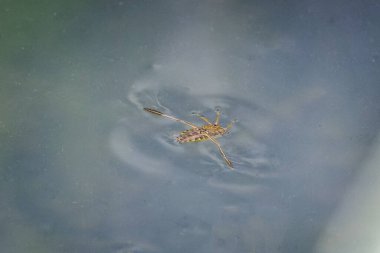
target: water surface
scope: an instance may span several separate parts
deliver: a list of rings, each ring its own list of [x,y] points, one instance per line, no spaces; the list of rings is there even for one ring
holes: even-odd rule
[[[379,129],[379,16],[380,6],[369,1],[345,4],[339,1],[325,2],[183,1],[74,1],[33,5],[5,1],[1,5],[0,38],[3,44],[0,63],[0,116],[0,188],[1,252],[300,252],[314,252],[329,223],[351,185],[360,176]],[[142,107],[151,107],[196,124],[203,124],[190,113],[199,111],[213,120],[216,106],[222,109],[221,125],[226,126],[233,118],[238,120],[229,134],[219,139],[225,151],[235,165],[235,170],[229,171],[212,142],[179,145],[174,138],[186,126],[145,113]]]

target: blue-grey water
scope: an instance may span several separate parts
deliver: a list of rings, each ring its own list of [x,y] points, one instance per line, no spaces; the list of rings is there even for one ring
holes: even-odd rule
[[[183,1],[120,0],[116,1],[4,1],[0,6],[0,253],[93,252],[127,253],[170,252],[267,253],[340,252],[338,246],[323,246],[328,239],[345,238],[346,228],[328,229],[352,186],[360,176],[373,150],[380,125],[380,5],[375,1]],[[226,126],[233,118],[238,120],[229,134],[219,139],[224,150],[234,164],[233,172],[225,165],[212,142],[177,144],[174,137],[187,126],[143,112],[143,107],[151,107],[196,124],[203,124],[191,112],[199,112],[213,120],[216,106],[222,110],[221,125]],[[364,212],[370,206],[362,205]]]

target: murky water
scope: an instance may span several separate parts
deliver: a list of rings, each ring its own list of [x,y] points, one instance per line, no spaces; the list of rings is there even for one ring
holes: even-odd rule
[[[1,4],[0,38],[3,43],[0,64],[1,81],[0,136],[0,221],[0,252],[311,252],[315,251],[326,227],[351,185],[361,173],[379,129],[380,119],[379,34],[378,30],[380,6],[373,3],[354,3],[341,5],[338,1],[326,3],[303,2],[205,1],[76,1],[29,6],[8,1]],[[230,133],[219,139],[224,151],[234,164],[235,170],[229,170],[212,142],[177,144],[174,137],[187,126],[143,112],[143,107],[151,107],[196,124],[203,124],[192,112],[200,112],[213,120],[216,106],[222,110],[221,125],[226,126],[232,119],[238,119]]]

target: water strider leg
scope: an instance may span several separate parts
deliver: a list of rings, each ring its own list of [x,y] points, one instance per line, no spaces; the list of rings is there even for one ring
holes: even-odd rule
[[[191,127],[192,128],[198,128],[197,126],[191,123],[184,120],[179,119],[175,117],[168,115],[165,114],[157,110],[149,108],[144,108],[144,110],[150,113],[167,118],[186,125]]]
[[[194,115],[198,117],[210,125],[212,125],[212,124],[209,120],[209,119],[202,115],[197,113],[191,113]]]
[[[231,170],[233,170],[233,165],[232,163],[227,157],[223,151],[220,144],[216,139],[205,133],[205,134],[209,139],[211,141],[217,146],[224,160]]]
[[[220,111],[221,110],[217,108],[216,110],[215,108],[216,116],[215,123],[213,124],[218,125],[219,125],[220,117],[220,113],[221,115]]]
[[[228,124],[226,128],[225,127],[226,132],[230,132],[229,131],[233,126],[236,122],[238,120],[235,119],[233,120]]]

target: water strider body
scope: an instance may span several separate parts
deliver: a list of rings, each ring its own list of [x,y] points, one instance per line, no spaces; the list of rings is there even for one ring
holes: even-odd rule
[[[224,160],[231,170],[233,167],[232,163],[227,157],[222,149],[220,144],[215,138],[222,136],[228,132],[231,128],[233,124],[233,121],[224,128],[219,124],[220,118],[220,112],[218,109],[216,112],[216,118],[214,122],[215,123],[211,123],[209,119],[202,115],[194,114],[208,124],[201,126],[197,126],[191,123],[163,113],[157,110],[149,108],[144,108],[144,110],[150,113],[170,119],[182,123],[192,128],[181,132],[177,138],[176,137],[177,142],[181,143],[194,142],[199,142],[209,140],[213,142],[218,148]]]

